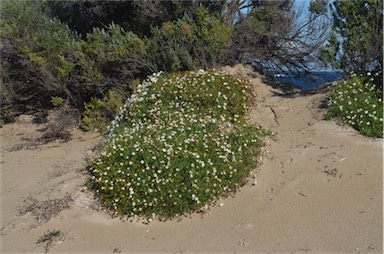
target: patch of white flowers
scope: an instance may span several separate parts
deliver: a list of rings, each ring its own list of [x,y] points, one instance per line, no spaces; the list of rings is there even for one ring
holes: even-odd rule
[[[365,76],[352,73],[350,79],[345,81],[340,85],[335,87],[335,91],[331,96],[329,100],[329,106],[333,107],[343,119],[348,124],[363,132],[363,134],[375,133],[379,131],[382,136],[383,116],[383,110],[382,91],[379,90],[374,81],[378,77],[379,73],[372,75],[369,71]]]
[[[254,162],[263,132],[260,127],[244,124],[244,115],[249,106],[252,89],[248,83],[221,72],[207,72],[201,70],[181,75],[167,75],[163,73],[156,73],[140,84],[135,92],[125,104],[111,124],[107,144],[100,157],[90,164],[93,186],[102,202],[118,214],[126,214],[130,216],[159,214],[163,216],[170,216],[194,210],[214,200],[224,192],[234,191],[247,175]],[[229,124],[234,127],[229,131],[222,126]]]

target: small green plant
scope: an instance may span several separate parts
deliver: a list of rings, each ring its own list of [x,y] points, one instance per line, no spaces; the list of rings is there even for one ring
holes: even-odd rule
[[[62,97],[53,96],[52,98],[51,96],[51,102],[54,107],[59,107],[63,105],[65,101]]]
[[[357,130],[364,135],[372,137],[383,137],[383,105],[382,82],[382,73],[377,73],[373,75],[370,72],[364,75],[351,74],[351,77],[342,83],[337,84],[329,98],[329,110],[326,115],[326,119],[330,119],[334,117],[341,117],[343,121]]]
[[[97,130],[102,133],[105,133],[109,124],[120,109],[124,105],[123,96],[114,91],[109,91],[106,96],[102,99],[91,99],[91,101],[85,104],[85,110],[83,113],[83,117],[82,121],[81,126],[84,130],[91,131]]]
[[[246,124],[245,115],[252,102],[252,88],[249,83],[222,72],[208,71],[199,71],[173,74],[155,74],[138,86],[134,93],[109,127],[110,131],[106,145],[99,157],[90,162],[88,169],[92,176],[88,184],[94,191],[104,206],[112,211],[113,215],[142,216],[150,221],[155,217],[169,218],[198,210],[207,204],[213,202],[219,197],[235,191],[243,184],[250,171],[256,164],[256,159],[262,144],[261,138],[267,133],[257,125]]]
[[[54,230],[50,231],[48,229],[47,233],[46,233],[37,240],[36,244],[45,244],[45,253],[48,253],[48,251],[52,244],[54,240],[55,240],[62,236],[62,232],[58,230]]]

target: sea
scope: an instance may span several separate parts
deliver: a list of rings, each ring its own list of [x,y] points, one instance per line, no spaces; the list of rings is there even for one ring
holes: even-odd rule
[[[293,72],[287,73],[279,73],[277,72],[271,73],[273,80],[280,83],[291,85],[302,90],[313,90],[322,85],[332,82],[337,81],[346,77],[345,73],[341,71],[314,71],[306,73],[297,73]]]

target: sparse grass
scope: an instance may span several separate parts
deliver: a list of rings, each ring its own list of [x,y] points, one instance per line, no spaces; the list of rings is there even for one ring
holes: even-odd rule
[[[46,233],[37,240],[36,244],[45,244],[45,253],[48,253],[49,248],[51,247],[52,243],[63,235],[61,231],[57,230],[55,230],[49,231],[48,229],[47,233]]]
[[[92,176],[88,185],[96,194],[104,206],[110,210],[114,215],[141,216],[151,221],[154,217],[169,218],[198,210],[206,204],[213,202],[219,197],[233,192],[245,182],[251,168],[255,167],[257,155],[262,144],[261,138],[267,133],[261,127],[246,123],[246,113],[252,102],[252,88],[249,83],[222,72],[208,71],[200,71],[174,74],[155,74],[138,86],[137,90],[127,102],[111,125],[109,137],[100,157],[91,161],[88,168]]]
[[[341,83],[337,84],[329,98],[329,110],[326,115],[327,120],[335,117],[341,117],[343,121],[357,130],[364,135],[371,137],[383,137],[383,112],[382,73],[375,73],[373,76],[370,72],[365,75],[360,75],[352,74],[349,79]]]

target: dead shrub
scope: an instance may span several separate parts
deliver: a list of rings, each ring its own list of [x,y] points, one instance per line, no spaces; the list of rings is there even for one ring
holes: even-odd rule
[[[57,215],[63,210],[69,208],[71,203],[74,201],[71,195],[67,195],[63,198],[59,199],[50,199],[42,201],[39,201],[35,198],[31,196],[24,200],[24,204],[20,206],[18,210],[20,215],[24,215],[30,212],[35,218],[36,226],[37,226],[49,221]]]

